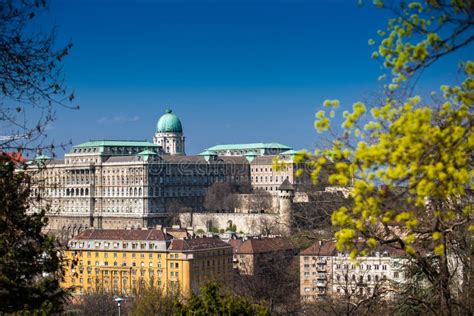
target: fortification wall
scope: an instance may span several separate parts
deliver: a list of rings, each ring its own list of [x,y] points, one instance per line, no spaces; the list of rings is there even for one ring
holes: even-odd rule
[[[181,226],[188,227],[193,227],[195,232],[201,230],[208,233],[212,228],[220,230],[225,229],[235,224],[237,232],[241,232],[247,234],[280,234],[286,231],[287,224],[283,223],[279,214],[261,214],[239,213],[181,213],[179,217]]]

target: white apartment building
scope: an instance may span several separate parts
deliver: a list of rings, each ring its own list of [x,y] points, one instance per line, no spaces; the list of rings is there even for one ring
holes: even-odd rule
[[[393,287],[398,283],[404,282],[405,276],[403,270],[407,259],[403,257],[403,252],[399,250],[387,247],[379,247],[372,251],[365,257],[357,257],[356,260],[351,260],[347,252],[337,250],[335,241],[328,241],[326,242],[318,242],[314,244],[300,253],[300,293],[302,301],[307,302],[315,302],[320,298],[326,296],[367,297],[374,294],[375,291],[379,291]]]

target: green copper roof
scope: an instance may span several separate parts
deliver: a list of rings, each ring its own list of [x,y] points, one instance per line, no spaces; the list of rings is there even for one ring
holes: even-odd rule
[[[44,155],[39,155],[41,156],[37,156],[34,160],[52,160],[52,158],[48,156]]]
[[[215,152],[214,152],[207,150],[203,152],[197,155],[201,156],[205,156],[216,155]]]
[[[99,147],[159,147],[161,146],[145,141],[123,140],[92,140],[87,142],[74,146],[74,148],[78,148]]]
[[[151,157],[158,156],[158,154],[150,150],[145,150],[141,152],[136,155],[140,157],[145,161],[146,162],[153,158]]]
[[[245,156],[256,156],[258,155],[254,152],[249,152],[244,155]]]
[[[177,116],[169,109],[167,109],[165,113],[159,120],[157,124],[157,132],[160,133],[167,132],[178,133],[182,133],[183,131],[181,122]]]
[[[157,153],[149,150],[144,150],[146,151],[143,151],[137,154],[138,155],[142,156],[145,155],[158,155]]]
[[[278,143],[252,143],[248,144],[229,144],[217,145],[207,149],[207,150],[212,151],[233,150],[238,150],[259,149],[281,149],[288,150],[292,149],[291,147]]]
[[[281,155],[296,155],[300,153],[302,153],[302,151],[288,150],[289,151],[282,152]]]

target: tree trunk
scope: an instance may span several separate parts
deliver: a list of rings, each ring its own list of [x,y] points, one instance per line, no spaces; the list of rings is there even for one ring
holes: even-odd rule
[[[440,315],[452,315],[451,293],[450,286],[450,276],[448,264],[448,259],[446,247],[446,242],[443,237],[444,251],[443,256],[440,263],[439,286],[439,293],[438,293],[440,301]]]

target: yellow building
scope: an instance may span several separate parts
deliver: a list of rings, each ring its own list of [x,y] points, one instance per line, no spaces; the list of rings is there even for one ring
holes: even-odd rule
[[[183,294],[188,294],[192,291],[196,292],[204,282],[213,279],[228,282],[232,280],[232,246],[218,239],[209,237],[177,239],[161,230],[150,229],[146,230],[89,230],[85,231],[70,241],[66,252],[65,275],[62,287],[73,287],[76,294],[80,294],[102,290],[122,295],[129,295],[141,288],[150,286],[159,287],[165,291],[174,289],[179,291]]]

